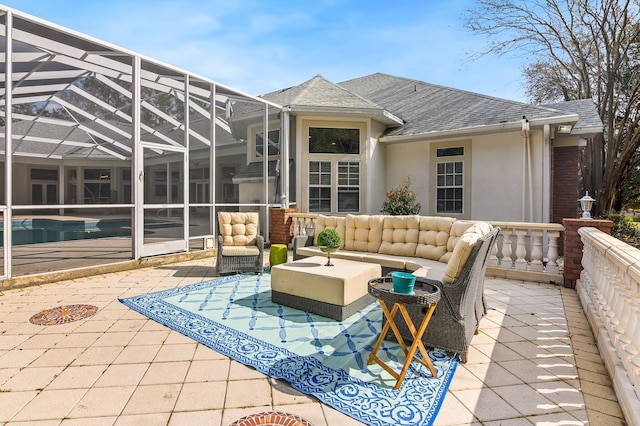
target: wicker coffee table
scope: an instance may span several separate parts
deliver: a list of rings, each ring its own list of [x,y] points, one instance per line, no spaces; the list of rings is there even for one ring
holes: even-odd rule
[[[368,289],[369,293],[377,299],[387,320],[384,325],[367,362],[370,366],[374,361],[397,379],[394,389],[399,389],[405,377],[409,366],[414,359],[429,368],[433,377],[438,376],[435,369],[422,342],[422,338],[437,303],[440,299],[440,289],[434,285],[426,283],[421,287],[416,287],[412,295],[393,292],[393,285],[390,277],[380,277],[369,280]],[[390,327],[406,356],[402,369],[399,374],[377,357],[377,352],[389,329]],[[395,317],[399,310],[408,327],[413,339],[412,346],[408,349],[395,323]],[[411,319],[405,305],[423,305],[428,307],[422,320],[417,329]],[[422,359],[416,356],[418,349],[422,355]],[[387,306],[392,306],[391,311]]]

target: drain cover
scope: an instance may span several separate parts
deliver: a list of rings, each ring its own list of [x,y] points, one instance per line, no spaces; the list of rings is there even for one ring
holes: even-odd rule
[[[95,314],[98,308],[92,305],[77,304],[73,305],[60,306],[42,311],[32,316],[29,321],[35,325],[53,325],[64,324],[89,317]]]

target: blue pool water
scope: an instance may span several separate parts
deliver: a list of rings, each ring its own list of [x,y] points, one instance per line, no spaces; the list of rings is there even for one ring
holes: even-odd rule
[[[50,219],[44,219],[32,218],[34,219],[14,220],[12,224],[12,239],[14,245],[34,244],[38,243],[66,241],[84,239],[91,239],[118,236],[131,236],[131,224],[129,219],[117,219],[95,220],[88,221],[82,220],[67,220],[63,221]],[[3,231],[0,225],[0,247],[3,243],[2,236]]]

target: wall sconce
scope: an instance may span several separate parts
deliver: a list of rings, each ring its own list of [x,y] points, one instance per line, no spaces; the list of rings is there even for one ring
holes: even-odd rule
[[[577,200],[580,202],[581,208],[583,212],[581,218],[584,219],[592,219],[591,214],[590,212],[593,204],[596,200],[589,196],[588,191],[587,191],[585,195],[581,199]]]

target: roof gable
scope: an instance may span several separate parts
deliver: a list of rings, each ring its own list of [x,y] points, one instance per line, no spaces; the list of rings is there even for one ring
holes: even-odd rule
[[[375,109],[382,109],[382,107],[371,101],[351,92],[347,89],[331,82],[325,79],[322,76],[318,75],[299,85],[277,92],[273,92],[263,96],[266,99],[284,106],[321,107],[338,108]]]

